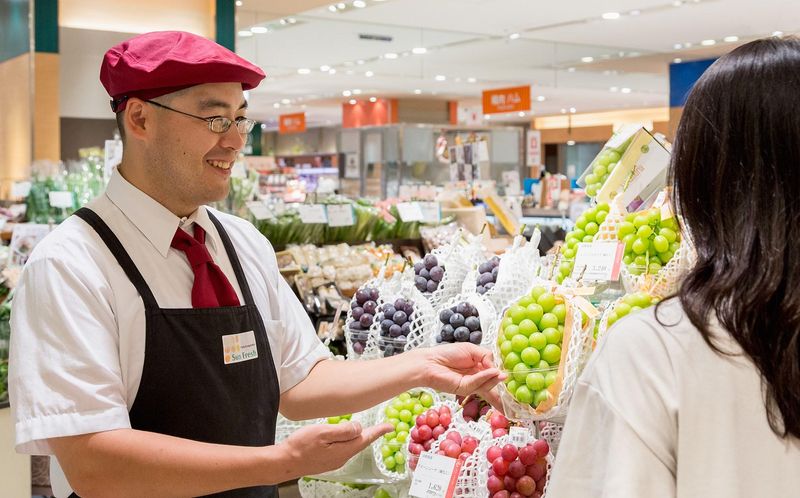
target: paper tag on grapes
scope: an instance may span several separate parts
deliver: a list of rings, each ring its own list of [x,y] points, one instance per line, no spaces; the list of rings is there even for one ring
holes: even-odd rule
[[[597,241],[595,242],[578,244],[573,270],[572,278],[587,281],[618,281],[625,244],[618,241]]]
[[[408,495],[414,498],[452,498],[458,475],[463,462],[456,459],[434,454],[430,452],[422,452],[413,475]]]
[[[529,436],[529,431],[523,427],[519,427],[515,426],[510,428],[509,433],[511,443],[518,447],[522,447],[528,444]]]

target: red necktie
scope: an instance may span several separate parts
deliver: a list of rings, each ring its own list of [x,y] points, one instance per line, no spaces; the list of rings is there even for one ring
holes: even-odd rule
[[[200,225],[194,224],[194,238],[179,227],[176,231],[170,246],[185,253],[195,275],[192,291],[192,307],[197,308],[207,308],[225,306],[240,306],[236,292],[221,269],[214,262],[205,245],[205,232]]]

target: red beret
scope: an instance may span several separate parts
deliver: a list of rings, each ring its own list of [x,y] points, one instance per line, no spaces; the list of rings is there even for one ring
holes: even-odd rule
[[[124,111],[128,97],[150,99],[196,85],[210,83],[240,82],[244,91],[256,87],[265,76],[264,72],[258,67],[218,44],[206,38],[186,32],[173,31],[147,33],[132,38],[113,47],[106,52],[101,66],[100,77],[101,82],[112,99],[111,104],[113,112]]]

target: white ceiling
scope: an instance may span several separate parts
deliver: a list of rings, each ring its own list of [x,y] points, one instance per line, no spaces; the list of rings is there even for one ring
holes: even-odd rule
[[[668,105],[668,64],[678,57],[687,60],[718,56],[743,42],[779,31],[787,34],[800,32],[800,8],[796,0],[763,0],[756,5],[752,0],[568,0],[557,2],[519,0],[364,0],[366,8],[354,8],[349,0],[344,11],[330,12],[327,3],[294,15],[281,26],[270,0],[243,0],[237,16],[238,30],[245,31],[254,26],[267,27],[270,32],[237,38],[237,52],[263,67],[270,77],[250,94],[252,115],[266,121],[276,120],[279,114],[304,110],[311,125],[340,123],[343,90],[362,90],[355,98],[384,97],[443,99],[476,102],[482,90],[520,84],[532,84],[533,95],[546,97],[533,103],[535,116],[558,114],[573,107],[579,112]],[[389,36],[391,41],[359,40],[359,34]],[[602,13],[619,12],[618,20],[602,20]],[[423,56],[409,53],[415,46],[429,49]],[[715,46],[700,46],[701,40],[716,39]],[[319,71],[323,64],[335,69],[335,74]],[[398,54],[397,60],[382,57],[389,51]],[[739,36],[737,42],[723,42],[726,36]],[[310,69],[310,74],[297,74],[300,68]],[[435,81],[437,74],[447,77],[445,81]],[[507,120],[530,120],[515,115]],[[630,89],[629,94],[611,89]]]

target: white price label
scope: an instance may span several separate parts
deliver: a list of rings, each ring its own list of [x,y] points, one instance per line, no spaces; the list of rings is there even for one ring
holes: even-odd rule
[[[73,205],[73,193],[68,191],[50,191],[49,194],[49,203],[51,207],[58,208],[71,208]]]
[[[19,182],[13,182],[11,190],[11,198],[25,198],[29,195],[31,188],[31,181],[21,181]]]
[[[403,203],[398,203],[397,207],[400,217],[403,222],[414,222],[423,221],[424,218],[422,210],[420,208],[419,203],[415,202],[407,202]]]
[[[274,218],[274,215],[267,205],[261,201],[250,201],[246,203],[248,209],[255,219],[259,221]]]
[[[423,221],[427,223],[439,223],[441,220],[441,208],[440,203],[436,202],[418,202],[419,207],[422,213]]]
[[[353,226],[355,223],[355,217],[353,208],[351,204],[332,204],[327,206],[328,225],[331,227],[342,227]]]
[[[300,204],[298,207],[298,212],[302,222],[306,224],[323,224],[327,223],[327,215],[325,205],[317,204]]]
[[[528,444],[529,438],[529,430],[523,427],[519,427],[515,426],[510,428],[509,434],[511,443],[518,447],[522,447]]]
[[[452,497],[457,477],[463,462],[449,457],[434,454],[430,452],[423,452],[419,458],[408,493],[412,498],[448,498]]]
[[[231,169],[231,178],[247,178],[247,171],[245,165],[243,161],[235,161]]]
[[[572,278],[588,281],[618,281],[621,262],[624,251],[624,243],[617,241],[598,241],[590,243],[579,243],[573,269]]]

